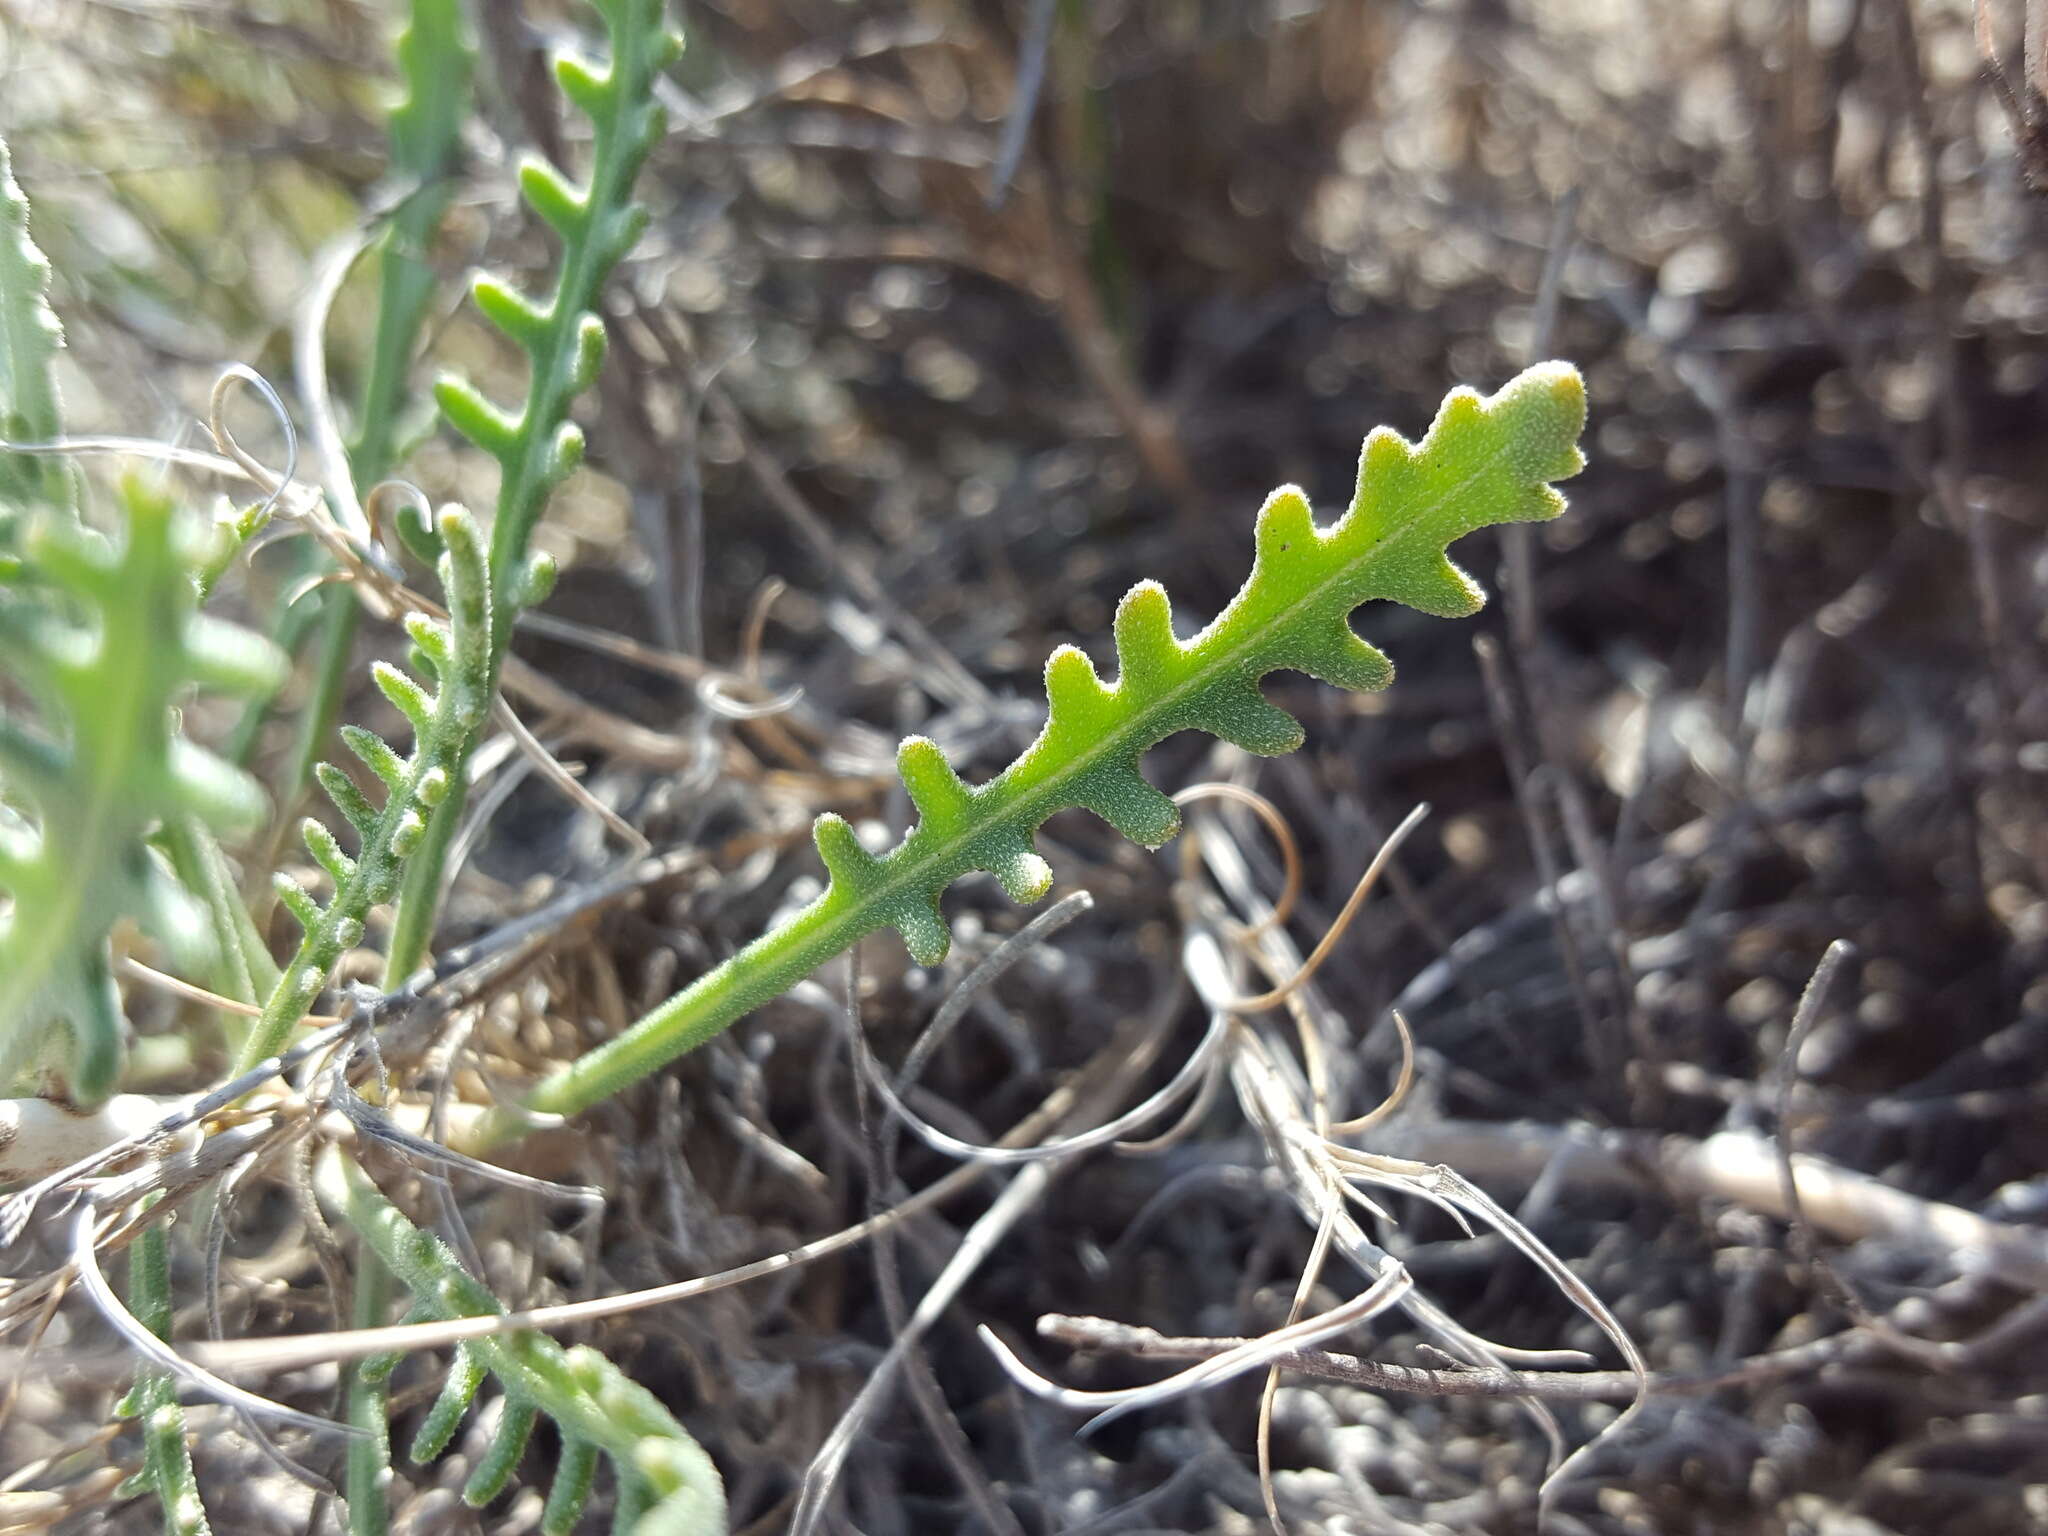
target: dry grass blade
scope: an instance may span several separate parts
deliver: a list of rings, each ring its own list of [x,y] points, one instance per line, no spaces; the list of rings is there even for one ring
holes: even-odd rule
[[[1354,921],[1399,847],[1427,816],[1430,808],[1422,803],[1411,810],[1384,841],[1354,885],[1347,900],[1309,954],[1287,978],[1265,992],[1225,1000],[1222,1011],[1238,1014],[1261,1012],[1284,1004],[1320,970]]]
[[[245,364],[233,363],[223,368],[215,382],[208,404],[207,431],[217,451],[237,464],[251,481],[266,491],[265,500],[254,513],[256,520],[265,520],[289,493],[298,472],[299,447],[296,429],[281,397],[264,377]],[[284,444],[285,461],[281,469],[273,471],[243,449],[227,424],[227,407],[237,387],[253,391],[272,416]]]
[[[328,1070],[323,1079],[321,1103],[338,1111],[356,1134],[403,1157],[465,1172],[488,1182],[549,1199],[566,1201],[589,1207],[601,1207],[606,1199],[603,1191],[594,1187],[561,1183],[487,1163],[405,1129],[358,1095],[347,1081],[348,1060],[341,1060]]]
[[[1011,1378],[1041,1398],[1065,1408],[1094,1412],[1080,1431],[1085,1434],[1131,1412],[1156,1406],[1270,1364],[1276,1355],[1335,1336],[1396,1306],[1414,1284],[1412,1278],[1400,1265],[1392,1265],[1365,1290],[1333,1308],[1254,1339],[1147,1386],[1098,1391],[1065,1388],[1031,1369],[986,1325],[977,1331]]]
[[[352,1017],[320,1029],[284,1055],[260,1063],[228,1083],[149,1121],[143,1128],[128,1129],[66,1165],[8,1196],[0,1205],[0,1252],[17,1242],[44,1201],[77,1192],[74,1186],[118,1161],[148,1148],[173,1144],[175,1138],[339,1043],[360,1021]],[[154,1106],[156,1101],[143,1099],[137,1106]]]
[[[1081,1133],[1030,1146],[1017,1148],[969,1142],[953,1136],[917,1115],[904,1101],[874,1058],[864,1052],[859,1058],[860,1069],[868,1085],[881,1100],[888,1113],[934,1150],[956,1158],[996,1166],[1012,1166],[1067,1156],[1124,1141],[1130,1133],[1168,1113],[1193,1090],[1197,1098],[1215,1075],[1228,1034],[1229,1022],[1220,1015],[1166,1084],[1110,1121]]]
[[[325,1362],[353,1360],[388,1352],[409,1352],[525,1329],[554,1330],[707,1296],[737,1286],[781,1275],[855,1247],[877,1233],[957,1196],[987,1174],[985,1166],[972,1163],[927,1185],[888,1210],[801,1245],[714,1274],[613,1295],[495,1315],[294,1336],[193,1343],[186,1348],[189,1358],[220,1371],[283,1371]],[[1141,1022],[1138,1032],[1113,1039],[1078,1078],[1079,1084],[1119,1086],[1151,1065],[1163,1021],[1170,1021],[1182,1000],[1169,987],[1154,1018]],[[1086,1096],[1074,1083],[1060,1086],[1009,1135],[1020,1145],[1029,1145],[1076,1111]]]
[[[71,1259],[79,1284],[104,1319],[135,1352],[209,1398],[258,1417],[323,1434],[357,1437],[363,1432],[351,1426],[288,1407],[230,1383],[186,1357],[137,1321],[107,1280],[97,1261],[101,1234],[98,1208],[88,1201],[72,1218]]]

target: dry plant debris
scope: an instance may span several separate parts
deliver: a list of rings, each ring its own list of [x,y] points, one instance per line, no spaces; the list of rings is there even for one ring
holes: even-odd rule
[[[1274,483],[1340,487],[1365,426],[1422,422],[1453,381],[1495,386],[1546,354],[1583,367],[1592,416],[1572,517],[1466,561],[1505,597],[1481,659],[1448,627],[1384,616],[1402,683],[1364,703],[1292,680],[1274,688],[1311,746],[1265,763],[1184,735],[1150,760],[1159,784],[1255,786],[1299,842],[1300,897],[1276,925],[1283,847],[1237,802],[1191,809],[1193,868],[1060,817],[1040,844],[1059,889],[1090,893],[1044,926],[968,884],[952,898],[953,955],[929,972],[880,939],[625,1098],[524,1142],[521,1174],[609,1193],[601,1215],[443,1163],[376,1163],[411,1215],[447,1231],[507,1307],[540,1310],[650,1391],[721,1467],[735,1530],[1256,1531],[1458,1531],[1957,1533],[2039,1530],[2048,1029],[2048,663],[2039,547],[2048,512],[2048,231],[2040,181],[2040,5],[1929,0],[1771,6],[1441,5],[754,5],[698,4],[640,189],[654,219],[602,309],[610,356],[580,417],[590,448],[540,531],[562,577],[502,675],[539,756],[494,726],[426,980],[375,1005],[390,1096],[355,1086],[397,1131],[467,1150],[486,1109],[613,1034],[819,891],[806,829],[827,810],[878,842],[911,826],[892,750],[918,732],[978,782],[1028,744],[1036,663],[1061,638],[1105,634],[1116,595],[1150,575],[1196,620],[1219,612],[1241,577],[1242,515]],[[314,259],[392,197],[382,100],[394,5],[11,3],[0,114],[66,323],[63,418],[74,435],[155,443],[205,421],[221,363],[241,358],[284,390]],[[172,1331],[189,1357],[307,1414],[337,1407],[330,1239],[289,1157],[171,1228]],[[0,1530],[157,1530],[157,1510],[115,1491],[145,1442],[105,1420],[133,1359],[88,1309],[33,1284],[69,1254],[69,1217],[8,1250]],[[418,254],[441,294],[421,316],[431,349],[510,399],[521,360],[454,300],[465,270],[546,271],[551,237],[502,193],[513,154],[582,152],[538,65],[577,7],[493,7],[453,196]],[[230,1063],[180,1054],[194,1006],[121,968],[136,1089],[96,1110],[76,1157],[191,1108]],[[331,1505],[189,1393],[190,1451],[217,1530],[337,1530]],[[492,1442],[488,1421],[391,1488],[396,1531],[535,1527],[559,1442],[541,1432],[505,1501],[474,1513],[457,1494]],[[275,1092],[206,1137],[174,1132],[141,1165],[175,1200],[310,1127],[304,1095]],[[1126,1393],[1232,1349],[1246,1372],[1075,1436],[1082,1415],[1017,1388],[980,1328],[1065,1391]],[[371,286],[358,274],[326,293],[325,366],[344,417],[373,366]],[[419,418],[407,471],[430,500],[489,505],[492,466]],[[1397,824],[1431,804],[1312,978],[1258,1014],[1223,1007],[1292,979]],[[282,540],[222,576],[225,612],[253,618],[305,577]],[[1442,1309],[1317,1337],[1375,1278]],[[424,1356],[388,1383],[400,1447],[430,1412],[445,1356]],[[368,562],[365,646],[419,598]],[[7,1109],[6,1177],[35,1180],[38,1106]],[[242,754],[267,784],[288,782],[297,744],[273,723]],[[274,1429],[276,1448],[321,1480],[343,1477],[335,1445]],[[1848,957],[1788,1051],[1802,989],[1836,940]],[[1403,1077],[1400,1015],[1414,1035],[1412,1086],[1365,1132],[1341,1131]],[[544,760],[662,853],[636,861]],[[1170,1086],[1203,1087],[1191,1114],[1119,1123]],[[283,405],[313,443],[319,407],[296,382]],[[340,718],[397,723],[355,682]],[[377,914],[344,975],[374,982]],[[228,719],[195,707],[191,729],[225,745]],[[279,1350],[249,1376],[235,1340]],[[1641,1350],[1629,1364],[1587,1297]]]

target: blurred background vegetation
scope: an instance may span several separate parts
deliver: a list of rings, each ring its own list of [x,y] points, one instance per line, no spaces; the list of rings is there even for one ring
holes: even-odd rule
[[[1859,950],[1799,1058],[1798,1144],[1914,1192],[2023,1224],[2048,1223],[2048,667],[2048,202],[2041,198],[2048,20],[2009,0],[1047,0],[687,0],[668,134],[641,183],[655,219],[610,292],[611,360],[583,414],[592,450],[540,533],[566,568],[550,610],[684,660],[650,669],[541,636],[519,650],[602,717],[562,710],[535,728],[657,846],[699,849],[693,870],[559,954],[483,1015],[473,1041],[479,1084],[530,1074],[749,936],[814,875],[804,829],[822,808],[903,824],[888,772],[896,737],[922,729],[984,776],[1035,730],[1034,674],[1058,640],[1100,646],[1123,588],[1158,576],[1190,618],[1214,613],[1242,577],[1257,500],[1290,479],[1336,508],[1371,425],[1418,433],[1449,384],[1493,387],[1537,354],[1584,368],[1593,416],[1570,514],[1522,546],[1476,537],[1460,554],[1496,593],[1492,680],[1464,631],[1391,611],[1362,619],[1403,670],[1392,693],[1363,698],[1276,679],[1311,744],[1257,772],[1308,844],[1311,920],[1327,920],[1379,838],[1419,799],[1435,807],[1391,901],[1348,940],[1321,979],[1371,1074],[1393,1061],[1387,1005],[1401,1001],[1424,1047],[1417,1123],[1584,1124],[1693,1135],[1768,1124],[1794,998],[1830,940]],[[401,194],[383,160],[396,0],[0,0],[0,124],[55,272],[71,430],[187,438],[223,363],[251,364],[305,411],[291,355],[326,255]],[[1261,1521],[1244,1386],[1074,1441],[1071,1417],[1009,1394],[971,1328],[1091,1310],[1176,1333],[1253,1331],[1282,1312],[1310,1233],[1259,1181],[1256,1139],[1226,1118],[1160,1159],[1099,1161],[1049,1192],[926,1343],[930,1384],[871,1421],[846,1479],[848,1518],[863,1532],[975,1529],[979,1475],[1028,1531],[1249,1530]],[[1896,1352],[1684,1398],[1565,1502],[1560,1530],[1975,1533],[2048,1529],[2048,1344],[2025,1330],[2010,1348],[1939,1374]],[[540,1232],[516,1195],[478,1194],[469,1216],[497,1293],[515,1305],[708,1272],[860,1217],[871,1196],[829,996],[798,993],[591,1125],[562,1158],[614,1195],[601,1232]],[[599,1328],[592,1339],[681,1413],[726,1469],[737,1529],[779,1530],[800,1473],[985,1192],[909,1222],[893,1250]],[[1734,1205],[1560,1179],[1521,1208],[1670,1371],[1720,1367],[1842,1326],[1841,1304],[1768,1221]],[[1092,889],[1097,910],[992,991],[927,1079],[963,1126],[999,1131],[1170,986],[1173,866],[1074,818],[1047,839],[1062,885]],[[1304,1386],[1281,1395],[1278,1487],[1298,1530],[1529,1530],[1542,1443],[1507,1405]],[[478,0],[480,111],[466,132],[404,473],[433,497],[489,505],[488,465],[432,421],[423,390],[437,360],[502,380],[515,363],[462,300],[472,267],[541,273],[552,247],[510,192],[522,148],[567,149],[540,61],[585,16],[552,0]],[[512,772],[443,929],[451,943],[606,865],[600,828]],[[1466,1324],[1516,1342],[1597,1342],[1498,1245],[1415,1209],[1398,1252]],[[1867,1305],[1960,1339],[2024,1302],[1960,1261],[1866,1241],[1837,1255]],[[231,1333],[291,1328],[317,1279],[286,1208],[237,1238]],[[310,1499],[222,1435],[196,1450],[220,1530],[304,1530]],[[105,1373],[34,1380],[0,1438],[6,1467],[63,1454],[105,1414]],[[899,1052],[937,989],[881,943],[866,954],[868,1028]],[[457,1460],[400,1491],[403,1530],[525,1530],[536,1510],[461,1511]],[[333,396],[351,400],[365,366],[374,274],[355,273],[325,323]],[[801,699],[772,720],[736,721],[690,682],[700,659]],[[1227,753],[1179,741],[1151,759],[1163,786],[1248,771]],[[261,610],[298,568],[265,550],[225,598]],[[985,891],[956,896],[967,941],[1021,921]],[[100,1504],[76,1528],[147,1529],[147,1510]],[[288,755],[289,726],[273,725],[254,761]],[[906,1149],[912,1189],[942,1165]]]

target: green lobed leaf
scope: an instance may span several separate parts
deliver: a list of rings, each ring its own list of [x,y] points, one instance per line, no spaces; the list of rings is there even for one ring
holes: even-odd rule
[[[412,1450],[416,1461],[433,1457],[445,1446],[488,1372],[504,1390],[503,1416],[489,1448],[477,1462],[463,1495],[473,1506],[487,1503],[501,1492],[518,1465],[537,1413],[546,1413],[561,1431],[563,1451],[542,1518],[547,1531],[568,1531],[591,1490],[592,1463],[599,1453],[609,1462],[618,1485],[621,1530],[687,1536],[724,1536],[727,1510],[721,1477],[708,1455],[649,1391],[633,1382],[601,1354],[585,1345],[566,1349],[542,1333],[520,1332],[475,1338],[462,1344],[444,1388]],[[413,1314],[441,1319],[498,1314],[505,1310],[439,1238],[418,1228],[397,1209],[354,1162],[336,1153],[323,1159],[314,1176],[319,1196],[335,1215],[348,1221],[413,1295]]]
[[[461,0],[411,0],[394,48],[400,92],[388,116],[390,180],[406,189],[374,245],[378,292],[375,323],[346,457],[353,482],[365,492],[393,472],[419,331],[439,280],[427,256],[452,194],[461,146],[461,128],[469,113],[474,59]],[[317,637],[312,688],[297,720],[294,746],[279,779],[279,799],[289,806],[298,800],[335,726],[361,609],[355,592],[328,586],[279,612],[274,630],[287,649],[300,655],[308,638]],[[276,699],[266,696],[250,706],[232,737],[237,757],[247,758]],[[328,556],[310,543],[302,555],[301,575],[309,576],[329,567]],[[414,528],[418,514],[408,501],[400,520],[402,529]]]
[[[405,25],[393,45],[402,94],[387,118],[392,174],[416,183],[378,244],[380,295],[369,370],[365,380],[355,438],[349,447],[350,468],[360,484],[382,480],[392,469],[394,434],[420,325],[437,280],[425,257],[452,193],[462,125],[469,110],[474,58],[459,0],[411,0]]]
[[[131,478],[122,487],[123,525],[115,542],[80,526],[65,512],[45,508],[31,520],[23,547],[30,582],[0,592],[0,665],[35,706],[33,722],[0,711],[0,790],[12,814],[0,875],[13,908],[0,922],[0,1077],[10,1077],[56,1036],[71,1098],[89,1104],[111,1092],[122,1056],[122,1023],[109,969],[107,932],[124,915],[142,920],[186,964],[205,965],[213,956],[213,925],[144,838],[184,818],[225,833],[250,829],[262,822],[266,802],[255,780],[179,735],[173,705],[196,684],[239,693],[275,686],[285,661],[266,640],[196,612],[195,576],[204,558],[203,540],[166,495]]]
[[[1292,669],[1354,691],[1384,688],[1394,677],[1390,661],[1351,629],[1351,613],[1370,601],[1392,601],[1436,616],[1457,617],[1477,611],[1483,594],[1447,557],[1447,545],[1481,527],[1554,518],[1565,505],[1553,484],[1583,467],[1577,441],[1585,416],[1584,383],[1568,363],[1533,366],[1488,398],[1462,387],[1451,394],[1418,444],[1382,427],[1365,439],[1352,503],[1330,526],[1318,526],[1303,492],[1288,486],[1270,495],[1255,521],[1253,568],[1243,587],[1211,624],[1184,640],[1176,633],[1167,594],[1155,583],[1140,583],[1123,599],[1114,620],[1117,676],[1106,682],[1083,651],[1063,645],[1046,662],[1048,718],[1036,741],[985,785],[967,785],[930,741],[912,737],[900,748],[899,765],[919,822],[893,849],[871,854],[837,815],[820,817],[814,836],[830,882],[818,900],[607,1043],[543,1081],[528,1098],[531,1109],[572,1114],[681,1054],[787,989],[867,933],[894,926],[921,964],[943,959],[949,938],[939,899],[951,883],[975,869],[990,872],[1019,900],[1037,899],[1050,886],[1050,872],[1031,846],[1037,829],[1058,810],[1086,807],[1141,845],[1158,846],[1180,825],[1175,807],[1139,770],[1144,752],[1176,731],[1200,730],[1267,756],[1290,751],[1303,740],[1300,724],[1264,697],[1258,683],[1269,672]]]
[[[308,851],[333,882],[333,893],[324,906],[286,877],[273,879],[274,890],[304,931],[297,951],[266,1000],[263,1014],[238,1054],[238,1071],[280,1051],[345,951],[360,941],[370,908],[391,899],[424,828],[424,816],[443,800],[477,729],[488,714],[491,599],[481,540],[468,513],[452,507],[440,512],[436,524],[442,547],[440,570],[451,618],[445,625],[413,613],[403,622],[418,644],[431,653],[439,684],[432,692],[384,662],[372,665],[373,680],[410,720],[415,733],[411,751],[404,754],[367,731],[350,728],[343,741],[381,783],[382,803],[329,762],[315,765],[315,778],[356,836],[357,852],[350,855],[325,823],[309,817],[299,830]]]
[[[492,627],[483,693],[487,705],[520,608],[547,590],[531,566],[530,540],[552,490],[583,461],[583,435],[568,418],[574,398],[592,386],[604,353],[605,330],[596,312],[603,284],[643,229],[646,215],[631,200],[639,168],[665,128],[665,114],[655,99],[655,81],[680,52],[681,41],[666,29],[664,0],[601,0],[595,6],[607,26],[608,56],[602,65],[564,52],[554,64],[563,95],[590,120],[590,148],[584,177],[529,157],[518,173],[524,197],[562,243],[553,284],[544,296],[525,296],[494,276],[480,275],[471,286],[478,308],[529,360],[526,396],[517,410],[498,405],[467,379],[446,376],[436,384],[436,398],[447,422],[498,463],[500,476],[488,561]],[[387,958],[387,979],[394,982],[420,964],[429,949],[443,868],[461,806],[465,752],[450,775],[455,794],[430,821],[404,879]],[[400,525],[409,542],[421,531]]]
[[[1349,614],[1367,601],[1386,600],[1445,618],[1476,613],[1484,594],[1445,554],[1449,543],[1483,526],[1553,518],[1565,504],[1549,482],[1575,474],[1583,462],[1575,442],[1584,418],[1583,389],[1575,369],[1555,363],[1527,371],[1489,400],[1463,388],[1450,396],[1419,445],[1383,427],[1366,439],[1353,503],[1331,526],[1318,528],[1305,495],[1292,486],[1273,492],[1256,518],[1253,572],[1225,609],[1197,635],[1177,638],[1167,595],[1155,582],[1140,583],[1120,603],[1113,625],[1118,669],[1112,684],[1077,647],[1061,646],[1045,665],[1048,722],[1025,753],[988,784],[967,787],[931,743],[912,737],[898,757],[920,823],[893,851],[870,857],[832,817],[821,818],[816,837],[834,884],[884,911],[921,963],[937,963],[947,948],[938,894],[963,872],[985,869],[1034,900],[1047,886],[1043,866],[1027,864],[1029,836],[1057,809],[1086,807],[1143,846],[1157,847],[1179,830],[1178,810],[1138,770],[1143,751],[1175,732],[1199,729],[1261,756],[1289,753],[1303,741],[1301,725],[1260,694],[1259,679],[1285,668],[1355,691],[1383,688],[1393,680],[1392,662],[1352,631]]]
[[[395,40],[394,53],[404,93],[387,117],[393,168],[423,180],[446,174],[459,146],[460,132],[469,108],[469,83],[475,59],[466,32],[460,0],[411,0],[406,23]]]
[[[587,178],[581,185],[567,171],[531,157],[520,166],[519,179],[525,201],[562,242],[562,257],[551,292],[532,299],[497,277],[481,273],[472,283],[472,296],[483,315],[530,358],[527,397],[517,411],[495,405],[471,382],[451,375],[437,384],[436,397],[449,424],[501,464],[501,479],[491,546],[492,589],[500,596],[497,650],[508,636],[531,532],[553,487],[581,460],[581,439],[566,418],[572,399],[593,383],[605,336],[595,312],[599,292],[610,271],[636,241],[646,215],[632,203],[632,188],[642,163],[665,128],[665,115],[654,99],[653,81],[676,57],[682,44],[665,26],[663,0],[598,0],[610,40],[610,58],[602,65],[565,53],[555,60],[555,77],[566,98],[591,121],[591,150]]]
[[[61,328],[48,302],[49,264],[30,236],[28,202],[13,177],[7,146],[0,140],[0,437],[27,442],[57,439],[62,427],[52,364],[63,343]],[[57,461],[18,454],[0,454],[0,502],[71,504],[68,477]]]

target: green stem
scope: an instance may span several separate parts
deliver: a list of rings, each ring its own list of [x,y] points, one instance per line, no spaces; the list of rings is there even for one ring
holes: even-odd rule
[[[220,953],[214,977],[214,991],[243,1003],[254,1003],[274,987],[280,973],[237,890],[231,868],[216,839],[197,817],[187,815],[167,820],[160,836],[180,882],[204,901]],[[232,1049],[239,1052],[251,1025],[243,1016],[221,1011]]]
[[[158,1499],[165,1536],[209,1536],[210,1527],[199,1494],[186,1440],[186,1428],[174,1376],[147,1364],[138,1370],[135,1385],[124,1406],[140,1421],[145,1449],[141,1480]],[[130,1306],[137,1319],[160,1338],[168,1338],[172,1317],[167,1238],[162,1224],[147,1227],[133,1243],[130,1260]]]
[[[740,1018],[793,988],[818,968],[888,922],[871,907],[827,894],[780,928],[763,935],[619,1035],[542,1080],[526,1098],[526,1109],[547,1114],[571,1116],[618,1092],[717,1035]],[[487,1145],[518,1135],[529,1123],[517,1112],[498,1111],[487,1118],[482,1135]]]
[[[431,812],[424,838],[405,868],[394,910],[394,919],[386,956],[384,979],[387,988],[395,988],[424,964],[431,947],[438,912],[441,877],[467,798],[460,768],[444,801]]]
[[[231,728],[222,737],[221,754],[233,764],[249,768],[261,743],[263,727],[290,678],[287,674],[275,687],[248,702]],[[286,656],[298,657],[308,635],[319,621],[322,611],[316,599],[310,598],[285,610],[274,619],[269,636]],[[326,567],[317,552],[309,550],[290,579],[294,580]]]
[[[301,828],[309,847],[335,880],[334,898],[322,909],[287,879],[278,888],[305,929],[305,935],[238,1058],[238,1073],[279,1052],[322,989],[341,954],[360,940],[369,908],[395,896],[404,866],[427,829],[423,813],[442,802],[460,761],[488,714],[489,692],[484,684],[490,628],[487,584],[481,540],[469,515],[451,507],[440,514],[441,576],[449,597],[450,626],[444,631],[423,621],[415,629],[415,641],[438,650],[438,692],[430,697],[393,668],[373,669],[381,688],[413,718],[416,739],[414,755],[401,763],[380,743],[378,756],[391,776],[384,807],[377,811],[335,771],[324,781],[331,795],[339,788],[349,793],[338,805],[356,826],[360,849],[350,859],[323,825],[309,819]]]
[[[384,1536],[389,1529],[391,1454],[389,1431],[389,1381],[395,1358],[374,1357],[356,1363],[350,1372],[347,1399],[347,1422],[364,1433],[350,1441],[347,1453],[344,1492],[350,1536]],[[375,1328],[386,1322],[392,1290],[392,1273],[364,1242],[353,1275],[352,1321],[355,1328]]]
[[[470,93],[472,59],[459,0],[414,0],[395,51],[406,94],[390,116],[391,167],[395,176],[416,178],[418,184],[390,216],[389,226],[377,242],[378,301],[367,369],[355,414],[355,436],[346,449],[350,473],[358,487],[371,487],[391,473],[396,454],[397,432],[418,336],[438,278],[425,258],[450,199]],[[298,803],[331,738],[345,692],[361,609],[351,591],[327,589],[284,614],[279,637],[293,655],[308,630],[317,627],[320,639],[313,696],[302,711],[291,759],[278,785],[278,802],[286,813]],[[241,762],[252,749],[274,696],[253,705],[235,729],[233,759]],[[310,549],[301,576],[325,568],[325,557]]]

